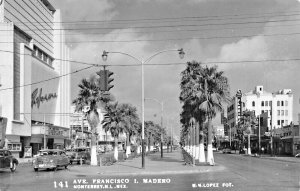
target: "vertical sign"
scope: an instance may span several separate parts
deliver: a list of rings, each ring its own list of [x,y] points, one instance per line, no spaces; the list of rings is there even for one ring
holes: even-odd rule
[[[0,22],[4,22],[4,2],[3,1],[5,0],[0,0]]]

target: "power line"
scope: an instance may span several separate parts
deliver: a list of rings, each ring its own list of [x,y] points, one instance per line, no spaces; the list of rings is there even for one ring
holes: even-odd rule
[[[202,40],[221,39],[243,38],[249,38],[254,37],[254,35],[238,35],[234,36],[223,36],[205,37],[193,37],[175,38],[157,39],[142,39],[124,40],[100,40],[82,41],[69,41],[68,43],[111,43],[126,43],[143,42],[147,41],[152,42],[172,41],[192,40],[193,39]],[[268,37],[277,36],[284,36],[299,35],[300,33],[280,33],[276,34],[259,34],[255,36],[262,36]],[[0,42],[1,43],[14,43],[12,42]],[[63,43],[61,42],[53,42],[56,43]],[[43,42],[38,42],[41,43],[45,43]]]
[[[128,34],[133,33],[131,34],[142,33],[167,33],[188,32],[192,32],[211,31],[230,30],[242,29],[240,30],[248,29],[253,29],[262,28],[259,26],[247,26],[242,28],[232,27],[213,28],[197,29],[185,29],[167,30],[163,30],[153,31],[149,30],[145,31],[131,31],[113,32],[110,33],[104,32],[93,31],[81,33],[67,33],[63,35],[66,36],[77,36],[90,34],[95,35],[99,34],[102,35],[107,35],[124,34]],[[266,28],[285,27],[292,27],[299,26],[300,24],[288,24],[286,25],[275,25],[270,26],[268,25],[263,27]],[[0,36],[12,36],[10,35],[1,35],[0,33]],[[55,36],[55,35],[56,34],[52,35]]]
[[[50,81],[61,78],[62,77],[74,74],[88,69],[93,67],[95,66],[91,66],[81,69],[77,70],[73,72],[58,76],[44,80],[32,83],[19,86],[17,86],[9,88],[0,89],[0,91],[2,91],[14,89],[28,86],[33,85],[34,85]]]
[[[136,64],[120,65],[103,65],[91,64],[91,66],[77,70],[73,72],[62,75],[44,80],[32,83],[14,87],[1,89],[0,90],[1,91],[9,90],[19,88],[28,86],[42,83],[57,79],[65,76],[74,74],[88,69],[97,66],[102,66],[117,67],[121,66],[125,67],[136,66],[141,66],[140,64]],[[292,58],[288,59],[275,59],[255,60],[250,60],[230,61],[213,61],[202,63],[205,64],[224,64],[243,63],[252,63],[271,62],[276,62],[295,61],[300,61],[300,58]],[[168,66],[185,65],[188,63],[164,63],[154,64],[148,63],[150,64],[146,64],[143,66]],[[74,62],[79,63],[81,62],[68,60],[71,62]],[[1,49],[0,51],[1,53]]]
[[[278,62],[295,61],[300,61],[300,58],[291,58],[289,59],[273,59],[255,60],[248,60],[230,61],[210,61],[202,63],[203,65],[210,64],[230,64],[247,63],[255,63],[272,62]],[[178,62],[180,63],[167,63],[151,64],[144,64],[144,66],[164,66],[181,65],[185,65],[188,63],[182,63]]]
[[[289,16],[295,16],[299,15],[299,11],[291,11],[289,12],[272,12],[261,14],[262,13],[244,14],[233,14],[221,15],[201,16],[193,16],[175,17],[171,17],[151,18],[131,19],[127,19],[109,20],[83,20],[71,21],[51,22],[23,22],[26,23],[68,23],[72,24],[85,23],[91,23],[89,22],[96,23],[94,22],[109,23],[118,22],[122,23],[133,22],[148,21],[152,22],[155,21],[170,20],[165,22],[172,22],[172,20],[189,19],[203,19],[218,18],[222,18],[218,20],[235,19],[239,19],[256,18],[260,18],[268,16],[277,17],[284,16],[282,17]],[[246,16],[250,16],[253,15],[257,15],[253,17],[245,17],[237,18],[235,17]],[[206,20],[200,20],[203,21],[208,21]],[[230,17],[228,18],[223,18],[225,17]],[[22,23],[20,22],[15,22],[18,23]],[[259,15],[261,16],[256,16]]]
[[[282,20],[277,20],[259,21],[239,22],[218,23],[214,23],[198,24],[192,24],[184,25],[186,24],[170,25],[156,25],[148,26],[150,25],[144,26],[137,26],[125,27],[128,28],[140,29],[157,28],[167,28],[186,27],[206,26],[215,26],[232,25],[255,24],[274,23],[281,22],[300,21],[300,19],[284,19]],[[70,31],[79,30],[77,31],[84,30],[112,30],[123,29],[119,27],[97,27],[95,28],[71,28],[57,29],[53,29],[53,31]],[[1,31],[13,31],[10,29],[2,29],[4,30],[0,30]],[[46,29],[42,28],[43,29],[37,29],[41,31],[45,30],[49,30],[50,29]],[[25,31],[33,31],[31,30],[22,30]]]
[[[80,64],[87,65],[95,67],[111,66],[116,66],[120,67],[127,66],[141,66],[138,64],[127,65],[121,64],[110,65],[104,64],[98,64],[90,63],[79,61],[64,59],[54,58],[54,60],[63,61],[74,63]],[[32,56],[32,54],[27,54],[19,53],[11,51],[4,50],[0,50],[0,52],[10,53],[14,53],[20,55],[28,56]],[[10,66],[8,65],[0,65],[1,66]]]

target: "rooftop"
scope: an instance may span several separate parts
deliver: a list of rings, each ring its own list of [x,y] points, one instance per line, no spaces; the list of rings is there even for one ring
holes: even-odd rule
[[[56,11],[54,7],[50,4],[48,0],[41,0],[41,1],[50,11],[55,12]]]

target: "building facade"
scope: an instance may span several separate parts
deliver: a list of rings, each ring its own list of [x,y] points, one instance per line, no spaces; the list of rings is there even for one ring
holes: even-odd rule
[[[231,137],[236,137],[238,129],[239,129],[238,124],[239,120],[241,116],[241,111],[249,110],[250,111],[254,111],[256,116],[260,116],[262,114],[267,114],[268,117],[266,122],[268,125],[267,131],[274,129],[280,128],[289,124],[293,121],[293,95],[291,89],[285,89],[272,93],[265,91],[264,90],[263,86],[256,86],[255,89],[249,92],[242,94],[240,100],[237,96],[233,97],[231,102],[227,108],[227,127],[226,132],[231,132]],[[251,134],[255,134],[252,131]]]
[[[9,148],[16,156],[23,157],[25,147],[32,147],[34,155],[41,147],[58,148],[64,147],[68,138],[68,133],[70,120],[68,115],[63,115],[70,113],[70,75],[65,75],[70,73],[69,50],[65,43],[64,31],[61,22],[61,18],[60,11],[55,9],[47,0],[29,0],[25,1],[11,0],[2,0],[0,7],[0,57],[2,61],[0,73],[1,84],[0,91],[0,116],[8,118],[6,133]]]
[[[71,106],[71,110],[72,114],[70,116],[70,129],[71,139],[72,145],[71,143],[70,147],[89,147],[91,143],[91,129],[85,116],[83,112],[76,112],[75,110],[75,106]],[[104,114],[101,109],[98,109],[98,110],[100,122],[98,125],[97,130],[98,137],[97,135],[97,141],[99,146],[108,144],[110,145],[114,142],[114,138],[112,137],[110,132],[105,132],[101,123],[104,117]]]

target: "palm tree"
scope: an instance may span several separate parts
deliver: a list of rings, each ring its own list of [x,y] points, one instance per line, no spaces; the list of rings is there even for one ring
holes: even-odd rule
[[[114,158],[117,162],[118,160],[118,143],[119,137],[121,134],[126,132],[126,122],[125,115],[123,112],[123,110],[118,103],[119,102],[114,102],[116,103],[108,104],[106,105],[105,109],[106,113],[104,116],[104,120],[102,121],[103,127],[106,132],[109,131],[113,137],[114,139]]]
[[[137,132],[139,127],[140,121],[137,114],[137,108],[129,104],[120,104],[120,109],[123,114],[124,114],[123,118],[125,126],[126,136],[126,156],[130,155],[131,153],[131,148],[130,141],[133,136],[137,135]]]
[[[204,142],[203,125],[205,118],[205,113],[199,109],[199,105],[203,102],[197,95],[197,92],[201,90],[199,84],[198,84],[200,80],[202,68],[199,63],[194,61],[187,63],[187,68],[181,73],[182,77],[181,84],[181,88],[180,101],[184,103],[183,107],[183,111],[181,117],[186,126],[189,126],[189,120],[194,117],[196,121],[196,154],[195,158],[200,160],[198,162],[205,162]]]
[[[198,92],[198,97],[204,101],[200,104],[199,109],[205,112],[207,119],[208,128],[207,153],[207,162],[212,165],[214,165],[214,160],[212,146],[212,137],[213,139],[212,130],[212,119],[216,116],[217,112],[221,112],[223,110],[223,106],[224,102],[229,102],[230,100],[229,91],[229,87],[227,78],[223,76],[223,72],[218,72],[216,66],[210,68],[206,67],[203,71],[202,69],[200,85],[205,88]]]
[[[85,118],[86,116],[88,122],[91,129],[92,136],[91,139],[91,165],[97,165],[97,154],[96,141],[97,127],[100,121],[99,116],[99,114],[97,110],[100,109],[101,105],[102,105],[109,102],[109,101],[113,100],[113,98],[111,94],[105,94],[102,92],[100,90],[99,82],[96,76],[92,76],[88,79],[82,79],[79,85],[78,85],[80,89],[77,98],[72,102],[75,106],[75,111],[78,112],[82,112],[86,106],[90,109],[85,113],[84,112]]]
[[[254,113],[253,111],[245,110],[243,113],[243,117],[241,119],[241,126],[244,132],[247,134],[248,138],[248,147],[247,152],[248,150],[247,154],[251,155],[251,145],[250,141],[251,129],[255,127],[257,124],[256,118]]]
[[[212,149],[212,119],[216,116],[217,112],[222,111],[223,106],[223,102],[229,102],[229,87],[227,83],[227,78],[223,76],[223,72],[218,72],[216,67],[207,68],[209,67],[202,68],[201,63],[193,62],[188,62],[186,70],[182,71],[181,91],[180,100],[184,102],[190,101],[189,102],[192,112],[191,116],[198,113],[195,118],[199,121],[203,121],[203,115],[207,120],[208,128],[207,163],[214,164],[213,154]]]

